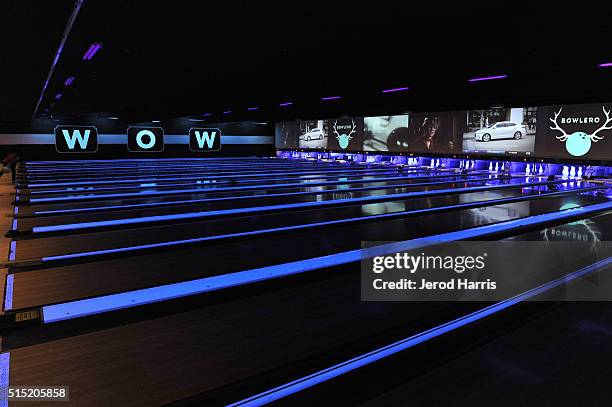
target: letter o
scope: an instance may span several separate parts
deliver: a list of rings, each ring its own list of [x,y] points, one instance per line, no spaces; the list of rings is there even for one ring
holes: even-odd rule
[[[154,133],[149,130],[142,130],[137,133],[136,138],[136,142],[139,147],[143,149],[148,149],[152,148],[155,144],[156,142],[156,138]],[[148,143],[144,143],[141,139],[145,136],[149,136],[149,141]]]

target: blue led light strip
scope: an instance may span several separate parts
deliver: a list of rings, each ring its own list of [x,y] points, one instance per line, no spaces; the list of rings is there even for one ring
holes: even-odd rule
[[[522,184],[507,184],[491,186],[483,186],[463,188],[453,188],[430,191],[422,191],[345,199],[339,199],[316,202],[311,202],[274,205],[196,212],[165,215],[145,216],[141,217],[76,223],[32,227],[32,233],[44,233],[83,229],[88,228],[109,227],[121,225],[131,225],[135,224],[205,218],[215,216],[246,214],[292,209],[313,208],[332,206],[340,204],[351,205],[367,202],[375,202],[396,200],[426,196],[433,196],[490,190],[517,188],[526,186],[549,185],[560,181],[542,182]]]
[[[612,263],[612,256],[602,260],[557,279],[527,291],[516,296],[422,332],[327,368],[293,381],[229,405],[227,407],[251,407],[262,406],[334,378],[351,371],[388,357],[454,330],[485,318],[555,288],[608,266]]]
[[[8,407],[9,403],[9,397],[10,367],[10,352],[7,352],[0,354],[0,407]]]
[[[244,173],[239,175],[231,174],[232,170],[227,170],[227,173],[216,174],[213,172],[203,172],[180,177],[168,177],[130,178],[113,178],[97,181],[51,182],[53,183],[31,183],[21,188],[40,188],[66,186],[71,187],[77,185],[114,184],[121,183],[158,182],[189,180],[204,180],[209,179],[214,180],[232,178],[253,178],[276,177],[280,175],[295,175],[299,177],[303,175],[311,176],[303,178],[322,178],[313,176],[318,175],[326,175],[335,176],[338,174],[356,174],[369,173],[373,174],[390,173],[399,173],[398,169],[389,168],[381,169],[374,169],[370,168],[364,169],[354,169],[346,168],[326,171],[319,170],[313,171],[284,171],[278,170],[270,173],[270,170]],[[31,192],[38,192],[38,190]]]
[[[232,196],[213,198],[186,200],[170,201],[136,204],[131,204],[68,209],[64,209],[44,211],[35,211],[34,215],[45,215],[77,213],[96,211],[124,209],[132,208],[155,207],[184,204],[190,204],[231,200],[232,201],[248,199],[308,195],[355,192],[359,191],[380,190],[398,188],[448,184],[463,182],[471,182],[490,181],[495,179],[487,178],[480,178],[470,179],[463,178],[458,180],[448,180],[432,182],[420,183],[396,184],[344,189],[332,189],[317,191],[308,191],[289,193],[283,193],[260,195],[262,194],[239,196]]]
[[[5,293],[4,310],[10,310],[12,309],[13,301],[13,296],[14,278],[14,274],[7,274],[6,277]]]
[[[561,211],[527,217],[474,228],[376,246],[371,248],[354,250],[308,259],[187,281],[74,301],[42,307],[44,323],[50,323],[127,308],[229,288],[335,266],[356,262],[377,256],[384,256],[437,244],[485,236],[490,234],[511,231],[552,221],[556,222],[577,215],[584,217],[590,214],[612,210],[612,201],[587,206],[568,209]]]
[[[116,253],[121,253],[158,248],[164,248],[224,239],[266,234],[268,233],[292,231],[327,226],[361,222],[369,222],[376,220],[401,217],[420,214],[428,214],[457,209],[475,207],[482,205],[496,205],[520,201],[524,201],[531,198],[539,198],[555,196],[572,193],[578,193],[601,188],[599,187],[591,187],[582,189],[567,191],[559,191],[534,195],[503,198],[481,201],[469,202],[460,204],[398,212],[343,219],[282,227],[227,234],[215,235],[211,236],[132,246],[128,246],[116,248],[43,257],[41,262],[48,262],[104,255]],[[13,258],[8,260],[16,260],[13,255]]]
[[[199,193],[220,192],[240,190],[249,190],[298,187],[312,187],[317,186],[346,184],[378,182],[400,180],[405,178],[411,180],[418,179],[456,177],[460,177],[460,174],[446,174],[415,176],[407,176],[405,174],[392,177],[376,178],[363,178],[344,181],[303,182],[247,185],[234,187],[200,188],[181,189],[160,191],[144,191],[132,193],[77,195],[72,195],[56,197],[38,198],[31,198],[28,202],[35,203],[60,202],[79,200],[87,200],[113,198],[128,198],[133,197],[137,198],[158,195],[175,195],[191,193]],[[278,179],[275,181],[286,180],[295,180],[295,178],[289,178],[285,179]],[[469,174],[474,175],[482,174],[482,172]],[[19,200],[20,196],[16,196],[16,200]]]

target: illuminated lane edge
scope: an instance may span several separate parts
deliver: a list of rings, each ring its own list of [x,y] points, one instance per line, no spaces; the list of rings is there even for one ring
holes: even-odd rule
[[[217,235],[195,238],[148,244],[133,246],[126,246],[118,248],[51,256],[41,258],[41,262],[47,262],[65,260],[85,257],[96,256],[165,247],[177,246],[201,242],[265,234],[267,233],[291,231],[318,227],[323,226],[327,226],[379,219],[392,218],[390,219],[420,214],[430,214],[455,209],[494,205],[568,194],[575,194],[598,189],[602,189],[604,187],[591,187],[579,189],[558,191],[548,193],[536,194],[469,202],[459,204],[430,208],[425,208],[405,211],[374,215],[297,225],[266,229],[260,229],[251,231]]]
[[[8,389],[10,380],[10,352],[6,352],[1,354],[0,355],[0,407],[8,407]]]
[[[602,211],[612,210],[612,201],[517,219],[479,227],[382,245],[366,249],[359,249],[308,259],[232,273],[159,286],[52,305],[42,307],[43,323],[50,323],[168,300],[272,279],[363,260],[377,256],[383,256],[436,244],[484,236],[489,234],[512,230],[552,221],[558,221],[579,214],[583,216]]]
[[[14,278],[14,274],[7,274],[6,277],[5,292],[4,311],[10,310],[12,309],[13,303],[13,296]]]
[[[379,178],[368,178],[348,179],[344,181],[300,182],[267,184],[260,184],[254,183],[250,185],[231,187],[201,188],[180,189],[161,191],[144,191],[133,193],[126,193],[87,195],[85,190],[80,192],[84,195],[75,195],[76,190],[74,194],[66,196],[42,198],[31,198],[28,202],[35,203],[48,203],[81,200],[99,200],[109,198],[138,198],[151,196],[196,193],[201,193],[222,192],[240,190],[275,189],[294,187],[309,187],[329,185],[380,182],[407,179],[424,179],[452,177],[460,177],[464,175],[460,174],[444,174],[422,175],[413,176],[409,173],[398,173],[398,176]],[[468,174],[470,176],[486,174],[488,172],[477,172]],[[276,181],[291,180],[301,179],[299,178],[286,178],[282,179],[276,179]],[[207,184],[213,185],[226,184],[226,182],[211,182]],[[239,182],[242,183],[249,183],[253,181]],[[519,178],[517,175],[511,178]],[[16,201],[20,197],[16,196]],[[270,181],[266,179],[261,181]]]
[[[396,194],[379,195],[347,199],[335,199],[324,201],[261,206],[241,208],[184,213],[165,215],[159,215],[98,221],[32,227],[32,233],[46,233],[89,228],[106,227],[121,225],[127,225],[202,218],[216,216],[246,214],[290,209],[333,206],[338,204],[353,205],[358,203],[388,201],[427,196],[436,196],[448,194],[456,194],[473,192],[526,187],[533,186],[559,184],[563,181],[546,181],[530,183],[508,184],[489,186],[482,186],[462,188],[452,188],[430,191],[421,191]]]
[[[149,203],[91,207],[70,209],[64,209],[44,211],[35,211],[34,215],[41,215],[62,214],[121,209],[144,207],[153,207],[184,204],[190,204],[229,200],[233,200],[254,199],[287,196],[311,195],[335,193],[343,193],[361,191],[379,190],[408,187],[413,187],[468,182],[497,181],[497,178],[490,178],[468,178],[430,182],[385,185],[364,187],[343,189],[334,189],[315,191],[306,191],[289,193],[263,194],[236,196],[232,196],[213,198],[186,200],[157,202]],[[401,181],[401,178],[396,181]]]
[[[420,171],[416,172],[412,171],[400,173],[394,171],[373,173],[348,173],[298,176],[285,178],[277,178],[273,176],[266,176],[261,178],[244,180],[224,179],[220,180],[216,178],[204,179],[196,179],[192,181],[173,183],[165,183],[158,181],[144,182],[137,185],[128,185],[97,187],[79,187],[71,189],[45,190],[36,190],[18,195],[35,197],[35,196],[55,194],[61,196],[74,196],[78,194],[88,195],[93,193],[119,191],[124,190],[132,190],[149,189],[154,186],[156,188],[185,187],[191,187],[199,185],[231,185],[236,183],[256,185],[261,182],[280,181],[300,181],[304,184],[308,183],[312,180],[324,180],[343,178],[347,178],[348,183],[348,178],[365,177],[373,177],[361,179],[370,179],[383,176],[398,179],[404,179],[411,178],[411,175],[425,173]]]
[[[293,381],[229,405],[228,407],[246,406],[251,407],[261,406],[267,404],[334,378],[351,371],[385,358],[462,327],[504,310],[528,299],[534,297],[559,286],[570,282],[612,264],[612,256],[573,272],[565,276],[527,291],[523,293],[469,314],[411,336],[396,342],[340,363]]]
[[[200,173],[187,173],[187,176],[158,177],[140,178],[113,178],[97,181],[54,182],[52,183],[29,183],[21,188],[40,188],[66,186],[83,185],[150,182],[192,180],[237,178],[237,174],[230,174],[235,169],[229,169],[223,172],[208,171]],[[348,173],[355,173],[359,174],[366,173],[378,174],[385,173],[400,173],[399,167],[389,168],[366,168],[360,169],[332,167],[330,170],[316,170],[296,171],[295,169],[285,170],[266,170],[245,172],[239,177],[250,178],[254,178],[268,176],[272,177],[279,175],[307,175],[311,176],[318,175],[332,175]],[[412,171],[417,170],[426,171],[421,167],[405,167]],[[35,193],[43,193],[48,191],[36,189]]]
[[[9,258],[8,256],[9,261],[14,261],[16,257],[16,245],[17,241],[16,240],[12,240],[10,244],[9,251]]]

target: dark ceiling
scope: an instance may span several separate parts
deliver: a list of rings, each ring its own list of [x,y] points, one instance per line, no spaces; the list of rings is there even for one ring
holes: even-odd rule
[[[557,15],[513,2],[479,3],[401,2],[406,5],[356,2],[340,5],[332,2],[296,1],[283,3],[184,1],[85,0],[69,35],[35,115],[70,119],[93,113],[119,117],[125,122],[138,122],[209,113],[206,120],[221,121],[256,119],[277,120],[342,114],[389,113],[412,110],[439,110],[514,103],[584,102],[612,100],[612,68],[599,68],[597,64],[612,61],[612,26],[606,10],[588,16],[566,13]],[[11,0],[0,5],[4,17],[0,29],[3,53],[0,68],[0,121],[14,123],[30,122],[75,2],[62,0],[43,2]],[[506,80],[467,84],[468,77],[507,74]],[[103,43],[98,53],[88,62],[81,58],[93,42]],[[409,86],[408,92],[381,94],[381,89]],[[322,102],[320,97],[342,95],[340,100]],[[68,75],[76,78],[69,88],[64,83]],[[278,107],[284,101],[294,102],[292,106]]]

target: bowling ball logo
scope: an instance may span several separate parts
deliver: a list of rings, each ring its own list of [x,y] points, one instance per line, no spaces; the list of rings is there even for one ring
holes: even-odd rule
[[[336,120],[333,126],[333,131],[336,135],[336,138],[338,141],[340,148],[344,150],[344,149],[348,148],[350,141],[353,137],[352,138],[352,134],[356,132],[357,127],[354,121],[355,120],[351,120],[352,124],[352,128],[348,134],[345,133],[339,134],[338,129],[338,123]]]
[[[598,129],[594,132],[590,134],[582,131],[578,131],[568,135],[557,123],[557,119],[561,113],[562,108],[557,112],[554,113],[554,118],[548,118],[554,124],[550,126],[550,129],[558,131],[562,133],[560,136],[556,136],[556,139],[565,143],[566,151],[571,155],[577,157],[583,156],[590,151],[592,144],[602,140],[605,136],[599,136],[596,134],[604,130],[612,130],[612,118],[610,115],[611,110],[606,110],[604,105],[602,108],[606,118],[605,123]]]

